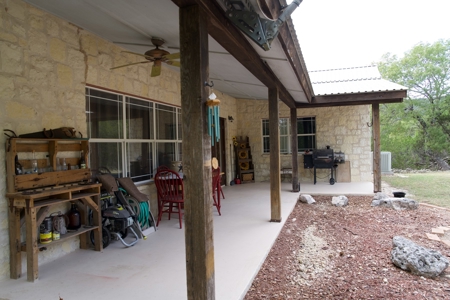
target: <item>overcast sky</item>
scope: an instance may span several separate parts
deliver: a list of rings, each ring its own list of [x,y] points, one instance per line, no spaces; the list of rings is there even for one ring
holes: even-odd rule
[[[308,0],[304,0],[292,15],[297,35],[308,70],[313,70],[370,65],[371,63],[380,61],[383,54],[389,52],[401,56],[415,45],[421,42],[433,43],[439,39],[450,39],[450,0]]]

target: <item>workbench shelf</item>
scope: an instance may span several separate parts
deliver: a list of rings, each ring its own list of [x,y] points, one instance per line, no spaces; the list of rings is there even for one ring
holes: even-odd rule
[[[10,247],[10,278],[17,279],[21,277],[22,267],[21,251],[25,251],[27,258],[27,280],[32,282],[38,279],[38,256],[39,250],[52,245],[59,244],[72,238],[79,236],[81,249],[91,249],[89,234],[94,231],[95,251],[102,251],[101,224],[101,183],[90,183],[91,173],[87,165],[84,169],[72,168],[65,170],[58,170],[58,156],[65,158],[67,166],[80,166],[81,155],[87,163],[89,149],[88,139],[46,139],[12,138],[7,141],[6,152],[7,185],[8,191],[6,197],[10,203],[8,212]],[[69,202],[77,205],[81,219],[81,227],[76,231],[70,231],[49,243],[40,243],[38,234],[40,225],[49,214],[51,207]],[[32,159],[37,160],[39,172],[28,174],[16,174],[15,161],[16,154],[20,164],[26,169],[30,169]],[[25,243],[22,238],[21,228],[25,224]],[[92,210],[92,225],[89,221],[88,210]],[[38,156],[34,156],[37,152]]]
[[[59,240],[55,240],[50,243],[38,243],[38,248],[41,249],[48,246],[58,244],[68,240],[69,239],[93,230],[99,228],[99,226],[91,226],[88,228],[84,228],[82,227],[76,231],[68,231],[68,233],[62,236]],[[21,246],[21,251],[25,252],[27,251],[26,247],[26,243],[22,243]]]

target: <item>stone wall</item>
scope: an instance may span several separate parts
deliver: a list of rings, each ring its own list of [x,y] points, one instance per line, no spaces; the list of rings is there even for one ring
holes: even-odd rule
[[[318,148],[324,148],[329,144],[334,151],[341,151],[345,153],[346,160],[350,161],[351,167],[351,182],[372,182],[371,155],[371,128],[366,124],[370,122],[370,106],[354,106],[307,109],[297,109],[297,117],[309,117],[314,116],[316,120],[316,135]],[[270,159],[269,154],[263,154],[262,135],[262,119],[268,119],[268,101],[261,101],[238,99],[237,104],[238,117],[239,121],[237,135],[249,137],[255,171],[255,181],[268,181],[270,177]],[[298,156],[300,182],[313,182],[313,170],[303,168],[303,155]],[[317,181],[328,181],[330,170],[317,169]],[[289,108],[280,101],[280,118],[290,118]],[[281,167],[291,167],[291,155],[281,155]]]
[[[159,77],[150,77],[151,64],[126,67],[110,71],[111,67],[138,61],[142,59],[136,55],[121,53],[123,49],[65,21],[18,0],[10,1],[0,0],[0,99],[2,106],[0,113],[0,127],[13,130],[18,134],[65,126],[73,127],[86,137],[85,89],[86,85],[122,92],[174,105],[180,105],[180,91],[179,72],[164,66]],[[5,175],[0,179],[0,281],[9,278],[9,241]],[[54,247],[47,246],[48,250],[39,253],[40,264],[57,258],[78,249],[78,239],[75,238]],[[214,90],[221,101],[221,117],[227,118],[228,115],[236,115],[236,99]],[[152,210],[156,216],[156,195],[154,185],[148,184],[138,188],[150,196]],[[231,141],[231,136],[235,135],[236,123],[226,122],[226,135]],[[5,174],[5,148],[0,146],[0,173]],[[3,133],[0,137],[0,144],[5,145],[6,140]],[[52,212],[65,208],[53,207]],[[23,272],[27,263],[24,256]]]
[[[19,134],[64,126],[71,126],[84,133],[86,132],[84,86],[86,70],[85,71],[84,55],[80,49],[80,37],[85,33],[74,26],[62,21],[28,5],[21,1],[8,1],[0,0],[0,99],[2,106],[0,113],[0,127],[13,130]],[[4,279],[9,277],[9,243],[6,192],[6,184],[4,175],[0,181],[0,280]],[[78,248],[77,239],[71,239],[57,247],[48,246],[48,251],[39,252],[39,260],[43,262],[59,257]],[[4,147],[0,147],[0,172],[5,174],[5,152]],[[5,136],[1,134],[0,143],[5,146]],[[23,256],[23,270],[25,270],[25,257]],[[55,210],[61,209],[54,206]]]

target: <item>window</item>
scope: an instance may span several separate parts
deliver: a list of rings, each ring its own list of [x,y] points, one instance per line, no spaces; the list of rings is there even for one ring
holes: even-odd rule
[[[106,168],[116,177],[130,177],[136,182],[148,180],[152,178],[157,167],[163,164],[171,168],[172,161],[181,161],[181,129],[180,125],[181,115],[181,110],[173,106],[165,105],[138,98],[90,88],[86,88],[86,108],[88,131],[88,135],[90,139],[90,163],[91,169],[96,170]]]
[[[315,117],[303,117],[301,118],[297,118],[297,135],[298,151],[302,152],[308,149],[314,149],[316,144],[316,138],[315,134],[316,130],[315,123]],[[280,138],[280,154],[287,154],[291,152],[290,125],[289,118],[279,118]],[[270,153],[269,132],[269,119],[263,119],[262,121],[263,153]]]

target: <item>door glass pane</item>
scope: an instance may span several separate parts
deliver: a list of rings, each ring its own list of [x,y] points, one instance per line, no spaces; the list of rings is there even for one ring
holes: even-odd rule
[[[130,98],[126,98],[126,105],[127,117],[126,124],[127,134],[129,139],[148,139],[153,138],[153,105],[151,102]]]
[[[129,164],[128,169],[128,176],[131,177],[134,182],[139,181],[148,180],[153,177],[153,158],[152,143],[127,143],[127,156]]]
[[[122,167],[122,150],[121,143],[113,143],[115,142],[107,143],[100,143],[90,142],[90,166],[94,173],[99,170],[108,170],[115,177],[122,177],[123,172]]]

